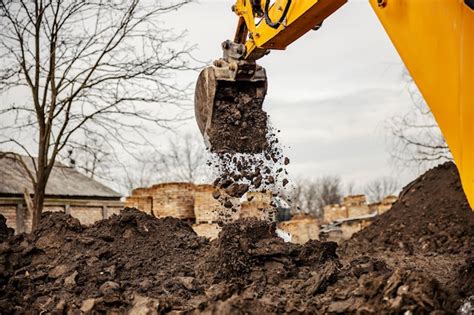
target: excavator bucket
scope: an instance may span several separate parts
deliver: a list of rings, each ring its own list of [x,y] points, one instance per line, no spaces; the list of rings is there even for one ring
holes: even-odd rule
[[[254,64],[246,65],[228,64],[219,59],[214,65],[204,69],[200,74],[197,81],[195,93],[195,116],[201,133],[207,146],[212,152],[223,153],[259,153],[266,149],[267,143],[267,114],[263,111],[262,106],[267,90],[267,80],[264,69]]]

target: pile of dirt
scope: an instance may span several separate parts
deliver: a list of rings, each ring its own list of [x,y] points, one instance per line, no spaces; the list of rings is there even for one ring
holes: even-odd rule
[[[134,209],[126,209],[120,214],[86,228],[75,219],[62,213],[45,213],[38,231],[30,235],[7,236],[0,244],[0,308],[4,313],[47,312],[110,312],[140,314],[152,314],[174,312],[189,312],[209,314],[263,314],[286,313],[325,314],[451,314],[462,308],[462,303],[474,295],[474,261],[472,253],[474,215],[465,203],[455,166],[446,164],[430,171],[405,188],[398,203],[371,225],[338,248],[336,243],[312,241],[299,245],[284,242],[275,232],[275,224],[253,219],[242,219],[224,226],[218,238],[211,242],[197,236],[186,222],[170,218],[157,219]],[[468,313],[471,304],[465,303],[463,308]],[[3,224],[0,218],[0,231],[6,230]]]
[[[346,245],[354,249],[366,251],[376,251],[380,249],[402,250],[410,254],[418,253],[449,254],[460,254],[470,255],[474,254],[474,216],[463,191],[458,172],[454,163],[448,162],[429,171],[405,187],[401,194],[397,203],[393,205],[391,210],[378,217],[370,227],[359,232]]]
[[[179,309],[193,302],[188,300],[194,295],[200,293],[202,289],[193,282],[195,258],[208,247],[208,241],[197,236],[189,225],[177,219],[171,218],[157,219],[137,210],[125,209],[120,216],[114,216],[107,220],[101,221],[90,227],[81,226],[78,220],[62,213],[44,213],[40,226],[34,234],[17,236],[2,244],[0,252],[3,267],[0,271],[0,309],[8,313],[23,313],[27,310],[47,311],[89,310],[100,311],[113,310],[124,311],[143,301],[142,296],[160,297],[158,310]]]
[[[218,239],[212,243],[209,252],[200,262],[197,267],[199,277],[208,287],[206,294],[210,299],[202,311],[206,313],[219,314],[247,314],[251,313],[260,314],[298,312],[304,311],[303,301],[310,299],[314,295],[324,292],[326,288],[336,281],[340,265],[335,252],[338,245],[332,242],[324,243],[315,240],[302,245],[286,243],[275,234],[275,225],[264,221],[259,221],[251,219],[237,221],[224,227]]]
[[[368,227],[357,233],[349,240],[342,244],[338,251],[345,268],[341,273],[347,275],[325,294],[327,310],[345,312],[352,312],[361,307],[377,312],[402,313],[408,311],[415,314],[441,310],[451,313],[459,309],[461,302],[474,294],[474,214],[469,206],[463,191],[456,166],[452,163],[446,163],[429,171],[405,187],[398,200],[389,211],[381,215]]]
[[[286,243],[275,234],[275,224],[253,219],[243,220],[225,226],[219,239],[211,244],[206,240],[197,236],[186,222],[171,218],[157,219],[137,210],[125,209],[122,214],[97,223],[90,227],[81,226],[77,220],[62,213],[45,213],[39,228],[33,234],[11,237],[0,245],[2,267],[0,271],[0,309],[8,313],[22,313],[33,310],[39,312],[72,312],[80,310],[84,312],[138,312],[143,309],[166,313],[170,311],[197,311],[219,313],[237,302],[228,299],[234,296],[246,300],[251,296],[255,303],[272,312],[284,312],[288,306],[284,301],[268,304],[259,301],[258,296],[273,300],[286,291],[301,290],[303,296],[322,292],[335,281],[339,265],[336,254],[336,244],[313,241],[303,246]],[[245,302],[246,311],[254,311]]]

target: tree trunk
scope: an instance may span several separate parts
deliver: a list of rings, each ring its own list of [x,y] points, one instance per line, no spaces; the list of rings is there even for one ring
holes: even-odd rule
[[[33,203],[34,207],[33,209],[32,226],[32,232],[35,231],[38,226],[40,222],[42,212],[44,207],[45,187],[45,181],[43,180],[42,182],[38,181],[38,182],[35,188],[34,195]]]
[[[47,149],[48,143],[44,134],[43,128],[40,128],[38,163],[37,171],[36,176],[36,182],[34,186],[34,198],[33,200],[34,208],[32,220],[32,233],[37,228],[40,222],[42,213],[44,206],[45,193],[47,182],[49,177],[49,173],[48,156]]]

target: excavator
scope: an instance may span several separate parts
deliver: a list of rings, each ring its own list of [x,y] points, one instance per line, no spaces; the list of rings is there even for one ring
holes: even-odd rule
[[[232,8],[238,19],[235,37],[222,43],[223,56],[201,72],[196,83],[195,100],[195,114],[198,126],[209,149],[221,152],[255,153],[264,150],[265,140],[261,125],[267,123],[260,112],[267,90],[267,76],[264,68],[257,64],[257,60],[265,56],[272,50],[283,50],[308,32],[319,29],[325,20],[344,5],[348,0],[236,0]],[[441,129],[459,171],[464,190],[471,207],[474,208],[474,0],[369,0],[370,4],[418,87]],[[251,123],[241,123],[242,112],[254,119]]]

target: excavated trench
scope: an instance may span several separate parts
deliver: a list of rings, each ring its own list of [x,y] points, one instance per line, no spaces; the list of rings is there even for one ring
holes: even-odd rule
[[[176,312],[214,314],[271,314],[275,313],[332,314],[455,314],[474,293],[474,217],[463,193],[456,168],[451,162],[429,171],[406,187],[395,205],[372,224],[339,247],[335,243],[314,241],[301,245],[286,243],[275,234],[275,224],[247,219],[225,225],[218,239],[211,242],[197,236],[187,223],[171,218],[158,219],[133,209],[124,209],[121,214],[87,227],[83,226],[75,219],[62,213],[44,213],[40,227],[34,234],[13,236],[0,219],[0,314],[47,313],[103,313],[107,312],[143,314]]]

